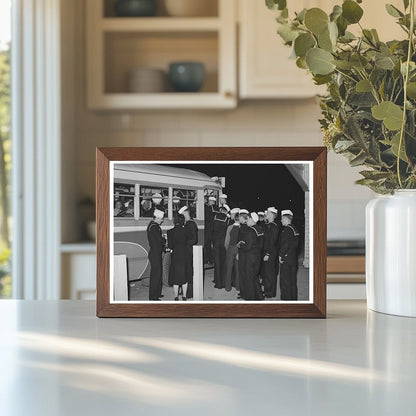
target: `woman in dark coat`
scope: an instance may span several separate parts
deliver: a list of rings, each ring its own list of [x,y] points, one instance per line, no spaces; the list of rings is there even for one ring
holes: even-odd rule
[[[188,285],[186,271],[187,249],[187,243],[188,237],[184,226],[185,220],[183,215],[178,215],[174,221],[175,225],[173,229],[168,230],[167,234],[168,240],[168,247],[171,251],[171,261],[169,273],[169,284],[174,286],[175,300],[179,300],[178,296],[179,290],[179,286],[182,286],[182,293],[186,294]]]

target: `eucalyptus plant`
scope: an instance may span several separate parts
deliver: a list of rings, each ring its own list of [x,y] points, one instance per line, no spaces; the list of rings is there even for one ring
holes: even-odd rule
[[[320,120],[325,146],[347,157],[351,166],[366,166],[360,173],[364,177],[356,182],[382,194],[391,193],[400,188],[416,189],[416,84],[414,0],[404,0],[401,9],[389,4],[383,6],[404,32],[403,39],[382,42],[375,29],[361,27],[360,22],[364,12],[361,6],[362,0],[345,0],[340,4],[335,5],[329,14],[319,8],[303,9],[290,17],[286,0],[265,0],[268,8],[280,11],[277,19],[278,33],[286,44],[292,48],[292,55],[296,60],[296,65],[310,72],[316,85],[326,85],[327,94],[319,98],[323,118]],[[354,24],[357,28],[355,35],[349,30]]]

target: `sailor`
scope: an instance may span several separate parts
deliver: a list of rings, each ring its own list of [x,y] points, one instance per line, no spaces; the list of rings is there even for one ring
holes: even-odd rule
[[[151,270],[150,271],[149,300],[156,301],[160,301],[159,297],[162,297],[162,253],[164,252],[166,241],[162,234],[162,231],[160,226],[163,222],[164,218],[164,212],[155,208],[153,215],[153,218],[148,225],[147,230],[147,236],[150,248],[148,256]]]
[[[213,265],[213,225],[215,214],[219,212],[219,208],[216,204],[216,198],[213,196],[209,196],[204,208],[204,217],[205,221],[204,232],[204,263],[208,265]]]
[[[238,216],[240,209],[241,208],[234,208],[232,209],[231,209],[229,213],[230,215],[230,220],[231,224],[235,222],[236,217],[239,217]],[[237,218],[237,222],[238,222],[238,218]]]
[[[240,262],[241,262],[240,248],[242,243],[239,242],[244,241],[246,234],[249,229],[247,225],[248,215],[249,217],[249,211],[245,209],[240,209],[238,214],[239,218],[239,222],[240,226],[238,236],[238,242],[237,246],[239,250],[238,251],[237,259],[238,263],[238,281],[236,281],[236,289],[239,291],[237,295],[238,299],[244,298],[245,290],[244,283],[241,278],[241,271],[242,267]]]
[[[153,209],[154,208],[160,210],[164,212],[165,210],[165,208],[163,204],[163,198],[161,194],[159,193],[154,193],[152,196]]]
[[[228,198],[227,194],[223,193],[221,195],[220,193],[219,200],[219,205],[220,207],[226,204],[227,204],[227,200]]]
[[[237,287],[238,285],[238,249],[237,245],[240,226],[239,217],[240,208],[233,208],[230,212],[230,220],[233,222],[228,226],[225,239],[226,259],[226,268],[224,285],[226,291],[231,291],[232,286]]]
[[[179,289],[182,288],[182,294],[186,297],[188,282],[186,276],[186,264],[188,252],[187,245],[187,234],[184,227],[185,219],[183,215],[177,214],[174,219],[174,228],[167,231],[168,248],[170,253],[169,279],[168,284],[174,288],[175,301],[179,301]]]
[[[243,239],[238,242],[239,250],[240,285],[241,295],[245,300],[263,300],[263,297],[258,274],[260,266],[262,247],[263,249],[264,234],[261,228],[257,223],[259,218],[257,213],[253,212],[249,215],[247,222],[248,229],[244,233]]]
[[[288,210],[283,210],[281,214],[283,228],[281,234],[279,241],[279,253],[278,251],[280,266],[280,280],[281,300],[297,300],[298,296],[297,291],[297,268],[298,264],[297,259],[297,253],[299,238],[299,234],[295,227],[292,225],[293,215],[292,211]]]
[[[213,229],[213,239],[214,261],[214,287],[218,289],[223,289],[224,287],[225,274],[226,268],[225,263],[226,259],[225,238],[228,225],[228,216],[227,216],[229,209],[228,205],[224,204],[225,205],[220,206],[219,213],[216,214],[214,218]]]
[[[187,300],[187,298],[193,298],[193,246],[198,243],[198,228],[195,222],[191,217],[191,214],[188,206],[183,206],[178,212],[179,214],[184,216],[185,220],[184,228],[186,233],[187,239],[186,246],[187,244],[187,252],[185,266],[186,281],[188,282],[187,292],[182,294],[182,300]]]
[[[259,221],[257,223],[261,228],[262,226],[263,232],[265,229],[265,224],[266,226],[265,217],[265,212],[261,211],[259,211],[258,213],[257,211],[258,218],[259,216]]]
[[[262,277],[264,288],[264,293],[266,298],[272,298],[276,297],[277,289],[277,281],[276,260],[278,247],[277,247],[279,236],[279,228],[275,221],[278,212],[275,207],[269,207],[266,212],[266,221],[264,231],[265,236],[264,239],[264,245],[262,255]]]

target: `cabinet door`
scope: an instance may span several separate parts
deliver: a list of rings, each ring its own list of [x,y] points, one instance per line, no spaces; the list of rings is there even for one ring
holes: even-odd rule
[[[295,60],[289,58],[292,49],[284,45],[277,32],[277,24],[275,18],[278,12],[268,10],[264,1],[252,0],[239,0],[240,28],[240,45],[239,52],[240,76],[239,85],[241,98],[302,98],[315,96],[323,90],[314,85],[310,74],[296,66]],[[331,6],[327,7],[322,4],[330,0],[321,1],[313,0],[297,0],[296,5],[296,10],[313,7],[321,7],[330,10]]]
[[[303,98],[326,92],[324,87],[318,87],[314,85],[310,75],[304,70],[298,68],[294,60],[289,58],[292,50],[284,45],[282,40],[277,34],[277,24],[275,18],[278,12],[268,10],[263,0],[238,0],[240,23],[239,74],[240,98]],[[403,33],[395,21],[386,11],[384,3],[377,0],[366,0],[361,5],[365,11],[361,22],[364,27],[377,29],[381,39],[385,41],[395,38],[403,38]],[[342,4],[342,0],[298,0],[289,4],[290,12],[299,11],[304,8],[319,7],[329,13],[335,4]],[[392,0],[388,2],[395,5],[400,9],[404,8],[402,0]],[[357,24],[349,27],[350,31],[357,33],[361,31]]]

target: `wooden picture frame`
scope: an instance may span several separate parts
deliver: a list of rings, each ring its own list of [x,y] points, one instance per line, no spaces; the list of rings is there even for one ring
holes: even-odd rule
[[[176,318],[180,317],[195,318],[326,318],[326,281],[327,171],[327,150],[323,147],[238,147],[234,148],[224,147],[188,148],[184,147],[166,148],[134,147],[136,148],[97,148],[96,153],[97,249],[97,297],[96,312],[98,317],[163,317]],[[110,301],[110,239],[112,204],[110,167],[115,162],[125,162],[127,161],[135,162],[174,163],[181,161],[231,163],[274,163],[274,161],[300,163],[308,163],[312,166],[310,179],[313,190],[311,201],[313,234],[311,234],[313,284],[311,289],[312,297],[307,303],[292,302],[278,303],[250,302],[181,302],[115,303]]]

